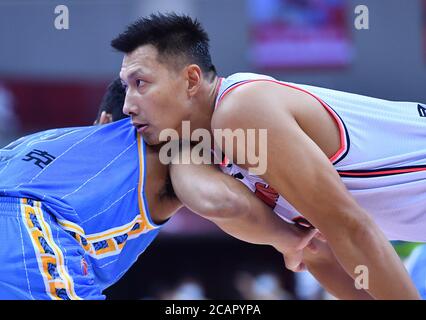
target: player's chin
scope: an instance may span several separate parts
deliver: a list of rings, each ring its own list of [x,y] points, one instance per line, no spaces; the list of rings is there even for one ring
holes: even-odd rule
[[[143,139],[146,144],[150,146],[154,146],[158,145],[162,143],[164,143],[159,140],[159,135],[155,134],[151,132],[146,132],[142,134]]]

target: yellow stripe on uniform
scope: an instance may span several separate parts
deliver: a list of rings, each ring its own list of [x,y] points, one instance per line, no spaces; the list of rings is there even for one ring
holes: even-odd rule
[[[81,236],[86,237],[85,234],[84,230],[78,225],[72,222],[61,219],[57,219],[59,225],[60,225],[66,229],[66,230],[70,230],[81,235]]]
[[[143,151],[141,137],[138,132],[137,135],[138,150],[139,160],[139,174],[138,195],[138,204],[141,218],[144,226],[149,230],[151,230],[157,228],[150,223],[145,211],[144,206],[144,201],[142,193],[144,185],[144,172],[145,168],[144,163],[144,159],[145,155]]]
[[[47,294],[53,299],[60,299],[57,293],[57,289],[64,289],[67,295],[72,299],[81,300],[81,298],[76,295],[73,281],[66,269],[64,263],[64,256],[58,245],[54,242],[51,229],[49,225],[44,218],[44,213],[41,207],[41,203],[37,201],[34,201],[34,206],[29,205],[27,199],[21,199],[21,212],[23,215],[23,220],[26,228],[29,233],[35,251],[40,272],[43,278],[46,288]],[[55,265],[59,278],[54,278],[49,272],[49,264]],[[53,252],[47,251],[42,245],[41,240],[42,238]]]
[[[51,299],[56,300],[60,299],[56,294],[56,290],[49,285],[50,276],[48,272],[44,271],[48,269],[43,268],[46,264],[50,262],[56,264],[56,258],[52,256],[50,257],[45,255],[43,250],[38,239],[39,236],[44,236],[40,230],[33,224],[30,218],[30,214],[36,216],[36,214],[33,207],[29,206],[26,199],[21,199],[21,212],[22,218],[24,222],[25,227],[29,235],[35,251],[39,269],[41,275],[45,284],[46,292]],[[44,256],[41,255],[44,254]]]
[[[72,299],[81,300],[81,298],[77,296],[74,290],[74,285],[73,281],[71,277],[68,273],[65,267],[64,262],[64,257],[62,252],[53,239],[52,233],[50,227],[46,222],[44,218],[43,211],[40,206],[40,202],[35,202],[35,210],[39,219],[40,217],[40,222],[43,226],[44,231],[45,229],[45,234],[47,238],[49,246],[54,250],[55,254],[58,258],[58,265],[57,263],[58,272],[61,276],[61,278],[64,277],[66,282],[65,285]]]
[[[130,222],[123,226],[118,227],[109,229],[105,231],[100,232],[100,233],[88,235],[86,238],[88,241],[92,242],[96,240],[104,240],[112,237],[121,235],[130,231],[137,222],[141,223],[142,221],[138,220],[141,218],[137,215],[134,220]],[[143,224],[140,229],[143,230]]]
[[[123,248],[125,243],[129,240],[137,238],[140,235],[149,231],[149,229],[143,222],[139,213],[133,220],[126,224],[96,233],[86,235],[83,229],[77,225],[69,221],[63,220],[58,220],[59,223],[64,230],[70,231],[75,233],[74,237],[89,255],[98,259],[99,258],[105,257],[105,255],[118,254]],[[101,241],[106,241],[108,245],[106,248],[95,250],[94,243],[98,242]],[[113,238],[124,235],[128,235],[127,239],[122,244],[115,243]],[[86,245],[83,245],[81,238],[82,236],[86,241]],[[136,224],[139,224],[139,229],[132,230]]]

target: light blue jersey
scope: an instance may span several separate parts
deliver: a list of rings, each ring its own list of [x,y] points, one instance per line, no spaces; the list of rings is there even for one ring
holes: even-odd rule
[[[51,247],[55,247],[55,234],[47,221],[43,229],[43,221],[52,220],[61,228],[65,238],[72,236],[84,250],[83,268],[92,270],[95,284],[102,290],[114,283],[125,273],[157,235],[160,228],[150,218],[144,192],[146,174],[145,145],[128,118],[107,125],[69,128],[49,130],[23,137],[0,150],[0,202],[10,203],[12,198],[21,199],[16,203],[6,205],[9,216],[13,215],[15,206],[20,211],[22,220],[19,226],[21,237],[31,239],[33,248],[23,248],[26,253],[22,253],[23,257],[36,249],[36,253],[33,258],[37,260],[41,273],[49,272],[45,259],[49,252],[43,249],[51,236]],[[15,236],[17,246],[22,247],[16,234],[2,241],[12,241]],[[0,254],[0,264],[8,263],[7,258]],[[52,275],[45,277],[46,288],[50,288],[52,284],[46,283]],[[5,278],[0,275],[0,288]],[[34,209],[34,217],[26,211]],[[61,261],[59,252],[56,256],[57,262]],[[63,239],[58,236],[57,243]],[[66,261],[67,253],[63,252]],[[32,200],[36,201],[37,205],[33,204]]]

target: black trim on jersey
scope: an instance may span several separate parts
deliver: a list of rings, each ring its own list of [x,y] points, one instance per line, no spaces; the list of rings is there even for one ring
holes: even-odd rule
[[[418,110],[420,117],[426,117],[426,107],[425,107],[420,104],[418,104]]]
[[[220,100],[223,96],[223,94],[231,88],[241,83],[250,81],[252,80],[242,80],[237,82],[236,82],[225,88],[222,92],[223,93],[218,94],[215,105],[215,109],[216,109],[218,104]],[[226,78],[223,78],[223,80],[224,82]]]
[[[426,171],[426,165],[416,165],[416,166],[394,167],[385,168],[370,170],[337,170],[337,171],[341,177],[356,178],[368,178],[386,176],[404,174],[418,172],[422,171]],[[382,173],[380,173],[384,171],[401,170],[408,170],[411,169],[425,169],[423,170],[406,172]],[[361,176],[359,175],[353,175],[356,173],[366,173],[370,175]]]
[[[333,162],[333,165],[335,165],[345,158],[347,155],[350,149],[350,140],[348,131],[346,126],[344,122],[338,113],[328,104],[320,98],[318,97],[320,100],[320,101],[326,105],[335,113],[342,123],[345,131],[345,133],[347,144],[346,150],[338,159]],[[340,138],[340,132],[339,134],[339,140]]]

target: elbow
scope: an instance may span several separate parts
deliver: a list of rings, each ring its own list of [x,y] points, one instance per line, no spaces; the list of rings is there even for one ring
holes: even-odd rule
[[[374,221],[371,218],[367,216],[360,219],[352,226],[350,234],[352,235],[352,241],[357,244],[365,241],[369,242],[373,239],[377,238],[378,233],[382,233]]]
[[[241,217],[246,212],[248,212],[248,204],[244,196],[242,196],[233,191],[226,186],[218,192],[208,194],[204,198],[203,203],[200,209],[197,213],[202,216],[209,219],[213,220],[220,219],[233,219]]]
[[[322,232],[330,242],[340,243],[349,241],[355,244],[361,241],[366,241],[379,232],[379,230],[374,221],[365,210],[357,206],[338,211],[339,213],[334,216],[333,219],[334,223],[325,225]]]
[[[379,231],[380,232],[373,219],[363,210],[354,214],[351,211],[352,215],[345,219],[346,221],[345,226],[347,227],[342,229],[342,233],[346,239],[350,240],[353,244],[357,244],[361,242],[369,241],[375,237]]]

